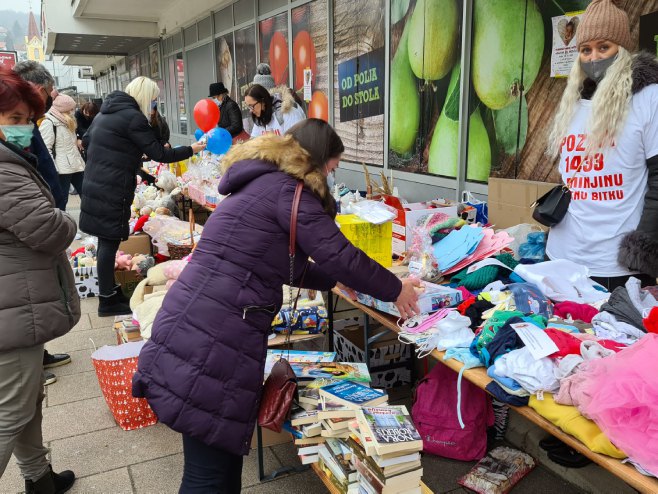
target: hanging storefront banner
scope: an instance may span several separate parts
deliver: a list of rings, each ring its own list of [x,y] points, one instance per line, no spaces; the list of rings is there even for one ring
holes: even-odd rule
[[[551,65],[551,77],[566,77],[568,76],[574,61],[578,55],[576,40],[576,33],[583,11],[579,12],[571,12],[561,16],[552,17],[552,38]]]
[[[385,57],[384,48],[380,48],[338,64],[338,75],[340,106],[340,121],[345,122],[384,114],[384,64]]]

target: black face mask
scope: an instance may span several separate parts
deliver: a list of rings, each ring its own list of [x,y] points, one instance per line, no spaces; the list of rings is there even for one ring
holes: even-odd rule
[[[53,102],[53,98],[49,95],[46,100],[45,105],[45,111],[47,112],[52,106]]]

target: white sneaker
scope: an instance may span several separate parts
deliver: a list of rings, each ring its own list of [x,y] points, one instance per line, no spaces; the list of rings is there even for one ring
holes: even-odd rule
[[[75,238],[75,240],[80,240],[81,238],[81,233],[77,232],[79,233],[76,233]]]

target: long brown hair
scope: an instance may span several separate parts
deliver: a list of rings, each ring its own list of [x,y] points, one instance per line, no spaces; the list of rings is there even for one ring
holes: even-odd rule
[[[273,116],[273,105],[274,101],[272,96],[266,88],[258,84],[253,84],[246,92],[244,96],[249,96],[254,99],[262,105],[261,116],[257,118],[252,112],[252,119],[256,125],[264,127],[269,124]]]

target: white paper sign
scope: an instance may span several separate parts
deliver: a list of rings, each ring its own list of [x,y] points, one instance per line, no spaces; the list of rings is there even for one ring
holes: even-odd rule
[[[312,94],[311,84],[312,80],[312,72],[310,68],[304,69],[304,99],[307,103],[311,100]]]
[[[525,323],[514,323],[510,325],[517,333],[528,349],[533,357],[538,360],[559,351],[558,347],[544,331],[544,330],[533,324],[523,322]]]
[[[553,34],[552,38],[551,65],[551,77],[567,77],[569,74],[574,61],[578,55],[576,40],[576,32],[581,18],[584,11],[566,13],[565,15],[552,18],[552,30]]]

